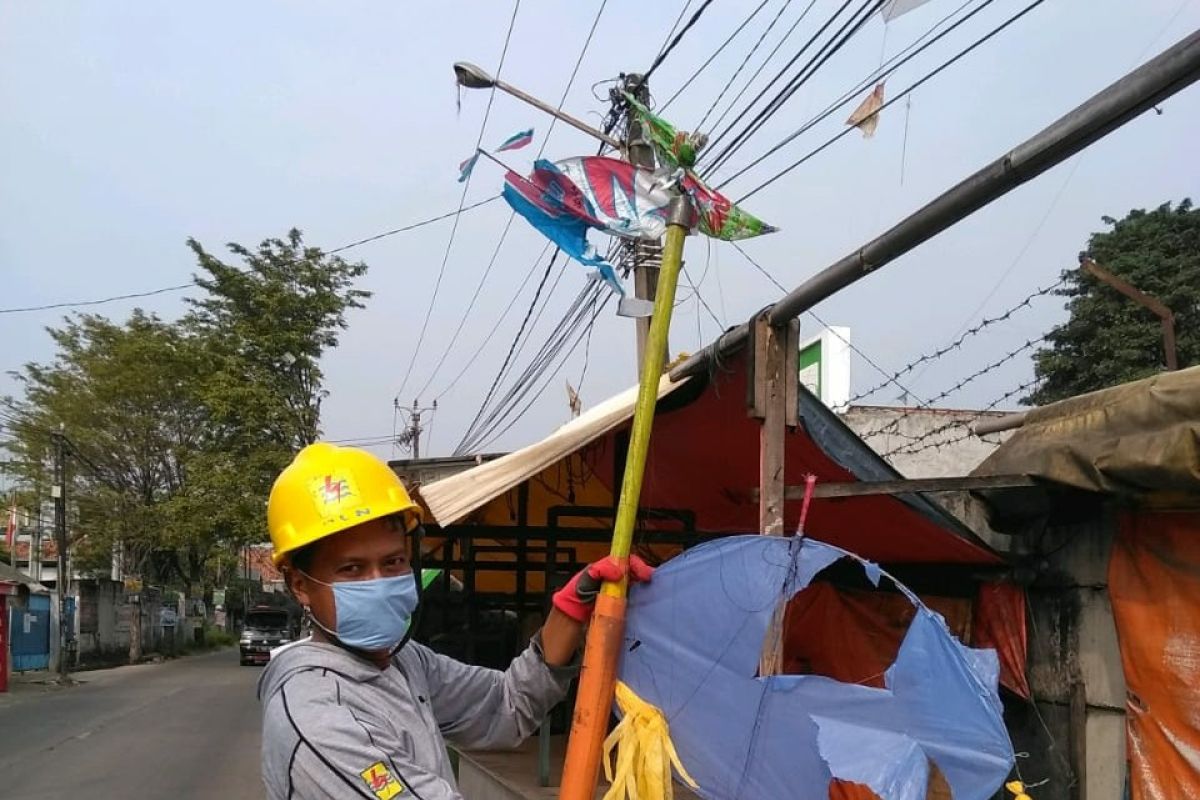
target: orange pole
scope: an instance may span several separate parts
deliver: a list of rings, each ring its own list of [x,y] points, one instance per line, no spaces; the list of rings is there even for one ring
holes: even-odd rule
[[[612,705],[621,646],[624,639],[627,581],[605,583],[599,594],[587,636],[577,696],[559,796],[560,800],[594,800]],[[621,491],[615,522],[610,555],[627,564],[636,519],[655,408],[665,357],[666,344],[682,260],[683,241],[690,226],[691,206],[687,197],[679,194],[672,203],[650,330],[648,334]]]

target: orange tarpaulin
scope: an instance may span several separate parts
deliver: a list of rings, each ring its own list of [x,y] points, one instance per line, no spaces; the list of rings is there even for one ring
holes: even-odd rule
[[[901,594],[841,589],[827,583],[813,583],[800,592],[789,602],[784,625],[784,672],[788,674],[820,674],[840,681],[882,688],[884,673],[896,659],[902,641],[915,614],[913,604]],[[969,641],[971,606],[970,600],[934,597],[921,597],[925,603],[944,617],[950,630],[964,642]]]
[[[997,651],[1000,667],[1000,684],[1025,699],[1030,699],[1030,690],[1025,671],[1027,656],[1026,599],[1024,589],[1013,584],[994,582],[980,585],[974,612],[973,645],[980,648],[991,648]]]
[[[1127,734],[1132,800],[1175,800],[1179,798],[1200,798],[1200,513],[1133,513],[1123,518],[1109,566],[1109,591],[1117,628],[1127,688]]]

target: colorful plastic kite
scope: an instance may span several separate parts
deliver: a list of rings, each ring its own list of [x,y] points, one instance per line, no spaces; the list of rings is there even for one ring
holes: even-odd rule
[[[683,169],[685,173],[681,182],[684,190],[691,195],[699,214],[699,228],[705,235],[727,241],[739,240],[775,232],[776,228],[747,213],[719,192],[707,186],[693,171],[698,151],[707,143],[705,134],[678,131],[670,123],[655,115],[630,95],[626,94],[627,99],[653,144],[660,160],[664,164]]]
[[[530,128],[510,136],[494,151],[495,153],[522,149],[532,142],[534,129]],[[459,166],[461,172],[457,182],[461,183],[469,179],[483,150],[477,148],[476,152],[467,159],[461,162]]]

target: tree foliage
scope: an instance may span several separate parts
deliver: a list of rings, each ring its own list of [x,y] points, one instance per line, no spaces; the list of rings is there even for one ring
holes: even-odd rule
[[[320,357],[337,343],[348,310],[360,307],[369,294],[352,286],[367,269],[306,246],[295,229],[284,239],[268,239],[252,251],[234,243],[227,247],[242,263],[227,265],[190,239],[202,273],[194,280],[203,291],[181,320],[170,322],[138,310],[123,324],[95,315],[77,315],[48,330],[58,350],[51,364],[27,364],[18,375],[24,396],[6,400],[14,440],[5,446],[15,455],[26,496],[32,504],[48,495],[51,473],[51,433],[61,430],[72,444],[72,494],[79,520],[73,546],[77,566],[105,571],[118,552],[127,570],[152,581],[189,587],[204,583],[216,561],[233,555],[241,544],[265,540],[264,509],[271,482],[296,449],[317,439],[323,390]]]
[[[1023,401],[1036,406],[1152,375],[1166,367],[1161,323],[1153,313],[1081,270],[1064,270],[1065,287],[1057,293],[1068,298],[1069,320],[1053,329],[1047,337],[1048,345],[1034,355],[1035,373],[1041,385]],[[1166,304],[1175,315],[1178,363],[1181,368],[1200,362],[1200,212],[1186,199],[1174,206],[1169,202],[1151,211],[1134,210],[1122,219],[1102,218],[1109,229],[1092,235],[1082,256],[1091,257],[1098,265]]]

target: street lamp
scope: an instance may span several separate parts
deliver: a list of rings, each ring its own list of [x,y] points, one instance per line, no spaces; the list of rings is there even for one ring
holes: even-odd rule
[[[619,141],[550,105],[490,75],[479,67],[468,62],[456,62],[453,66],[457,84],[462,87],[470,89],[484,89],[493,88],[498,89],[586,133],[620,151],[622,145]]]

